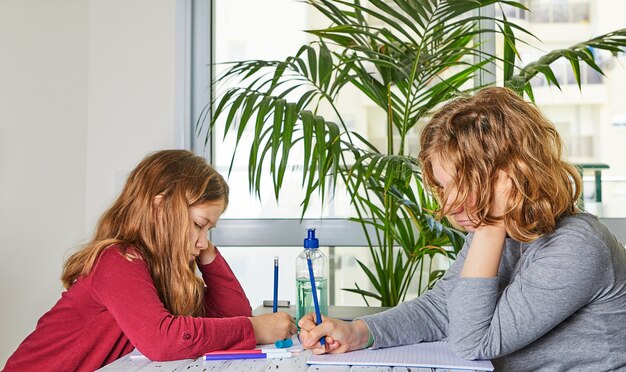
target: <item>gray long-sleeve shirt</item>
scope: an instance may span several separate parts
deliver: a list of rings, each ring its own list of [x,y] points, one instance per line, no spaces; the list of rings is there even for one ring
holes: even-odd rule
[[[520,243],[507,237],[497,278],[459,278],[473,234],[468,234],[463,248],[448,271],[432,290],[421,296],[382,313],[361,318],[366,322],[374,337],[374,349],[428,341],[446,340],[454,352],[467,359],[491,359],[497,371],[593,371],[626,370],[626,249],[597,218],[584,212],[560,219],[555,231],[530,243]]]

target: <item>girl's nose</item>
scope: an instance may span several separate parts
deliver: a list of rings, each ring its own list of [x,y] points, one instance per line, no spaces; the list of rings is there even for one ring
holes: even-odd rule
[[[201,233],[198,238],[196,243],[196,247],[199,249],[204,249],[208,248],[208,233]]]

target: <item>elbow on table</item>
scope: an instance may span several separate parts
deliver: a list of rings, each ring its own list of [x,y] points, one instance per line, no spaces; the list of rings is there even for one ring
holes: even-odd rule
[[[196,357],[196,356],[187,355],[183,353],[179,352],[175,352],[173,349],[166,346],[153,346],[151,347],[137,348],[141,353],[151,361],[162,362],[184,359],[188,359]]]
[[[493,359],[499,357],[498,352],[483,340],[474,338],[458,339],[450,338],[448,341],[448,347],[452,350],[454,354],[461,358],[469,360],[478,360]]]
[[[177,340],[173,337],[161,336],[156,336],[153,338],[140,340],[136,340],[135,347],[146,357],[152,361],[156,361],[161,362],[184,359],[188,359],[197,357],[200,355],[194,355],[190,346],[192,335],[186,332],[182,336],[182,340]]]
[[[468,347],[469,345],[462,343],[448,341],[448,346],[453,352],[457,357],[469,360],[481,359],[478,350],[474,347]]]

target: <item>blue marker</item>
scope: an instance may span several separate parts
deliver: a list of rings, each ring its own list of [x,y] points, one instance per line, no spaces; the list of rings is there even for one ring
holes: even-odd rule
[[[306,250],[306,256],[308,267],[311,285],[312,295],[315,309],[316,317],[316,324],[319,325],[322,321],[322,319],[320,311],[319,304],[315,282],[315,278],[312,265],[311,256],[310,252]],[[322,346],[325,345],[325,337],[322,337],[319,342]]]
[[[274,261],[274,281],[273,302],[273,313],[277,313],[278,293],[278,272],[279,268],[278,263],[278,256],[275,256]]]

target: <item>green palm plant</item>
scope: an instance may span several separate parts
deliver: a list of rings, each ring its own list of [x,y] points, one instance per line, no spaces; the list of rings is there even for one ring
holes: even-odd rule
[[[532,92],[529,81],[535,74],[543,74],[553,83],[549,62],[559,57],[569,58],[574,68],[581,61],[599,69],[586,50],[589,45],[614,51],[624,43],[623,32],[605,37],[558,52],[553,52],[551,57],[523,67],[516,66],[516,32],[527,32],[504,18],[479,16],[476,10],[497,3],[525,9],[517,1],[477,0],[369,0],[366,7],[358,0],[304,0],[332,23],[328,28],[305,31],[318,38],[282,61],[253,60],[233,62],[217,80],[217,85],[237,83],[221,93],[211,107],[213,114],[208,127],[223,126],[225,135],[234,135],[237,146],[243,142],[244,132],[252,133],[252,143],[248,155],[248,174],[251,191],[260,195],[261,175],[270,170],[275,198],[280,194],[288,167],[297,148],[301,153],[302,185],[306,192],[302,205],[302,215],[307,209],[315,192],[323,199],[341,183],[347,191],[355,211],[352,219],[362,225],[374,266],[370,267],[358,261],[375,291],[364,290],[356,283],[350,291],[380,302],[382,306],[392,306],[404,300],[411,285],[416,285],[418,294],[433,285],[444,272],[432,268],[432,259],[439,255],[453,260],[463,244],[463,233],[451,227],[445,218],[440,221],[433,216],[438,207],[436,199],[423,188],[419,165],[408,149],[411,134],[440,104],[453,96],[480,88],[469,84],[475,75],[497,57],[483,52],[474,39],[483,33],[503,35],[505,43],[504,65],[506,84],[521,92]],[[386,146],[380,150],[356,131],[349,130],[337,102],[340,93],[350,87],[355,88],[385,113]],[[479,29],[479,23],[485,20],[495,21],[496,29]],[[483,62],[471,64],[472,57],[479,57]]]

